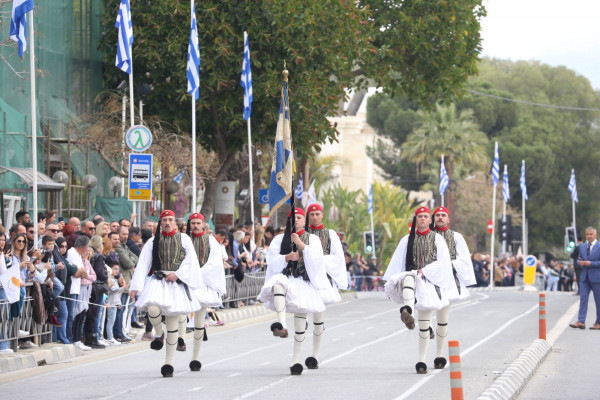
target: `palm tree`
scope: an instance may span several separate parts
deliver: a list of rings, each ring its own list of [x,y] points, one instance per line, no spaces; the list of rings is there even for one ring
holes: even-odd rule
[[[437,168],[439,172],[439,163],[442,155],[445,156],[447,172],[450,180],[457,179],[472,171],[488,168],[489,160],[486,150],[488,139],[485,133],[480,130],[478,125],[473,119],[473,112],[469,109],[463,109],[457,116],[455,105],[451,104],[447,106],[437,104],[434,111],[429,112],[421,110],[418,113],[420,121],[416,128],[408,137],[402,148],[402,156],[408,160],[417,164],[418,173],[426,169]],[[448,207],[451,213],[453,209],[451,199],[451,192],[446,195]]]

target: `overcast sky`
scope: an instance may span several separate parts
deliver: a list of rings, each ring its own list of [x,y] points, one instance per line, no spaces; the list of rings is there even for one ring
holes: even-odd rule
[[[595,89],[600,90],[600,0],[484,0],[488,15],[482,20],[483,56],[514,60],[537,60],[553,66],[564,65],[589,79]]]

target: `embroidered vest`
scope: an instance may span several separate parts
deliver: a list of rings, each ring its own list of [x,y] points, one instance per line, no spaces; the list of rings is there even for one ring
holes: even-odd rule
[[[298,249],[299,258],[297,262],[289,262],[287,267],[283,270],[283,274],[288,277],[292,276],[296,278],[301,278],[310,283],[310,279],[306,270],[305,263],[304,265],[303,251]],[[309,245],[309,238],[310,234],[306,231],[301,235],[299,236],[302,241],[305,245]]]
[[[444,231],[435,231],[443,237],[449,249],[451,260],[456,260],[457,252],[456,247],[456,243],[454,237],[454,233],[452,230],[448,229]]]
[[[319,237],[321,241],[323,249],[323,254],[326,255],[330,255],[331,247],[331,242],[329,233],[329,229],[325,228],[318,230],[312,229],[310,226],[307,231]]]
[[[179,232],[174,235],[169,237],[162,235],[160,236],[159,251],[159,256],[163,271],[176,271],[178,270],[186,255],[185,250],[182,245],[181,236]]]
[[[208,260],[210,253],[209,235],[205,234],[198,237],[192,235],[192,240],[201,268],[205,265]]]
[[[416,234],[413,247],[413,260],[415,269],[421,269],[427,265],[437,260],[437,250],[435,242],[435,234],[432,230],[428,234],[421,236]]]

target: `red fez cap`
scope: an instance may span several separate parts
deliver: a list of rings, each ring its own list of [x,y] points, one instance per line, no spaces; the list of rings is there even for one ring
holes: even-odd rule
[[[306,216],[306,215],[303,209],[299,208],[296,207],[294,212],[296,213],[294,214],[299,214],[301,215]],[[288,215],[288,217],[291,217],[292,215],[291,210]]]
[[[306,210],[310,213],[312,211],[322,211],[322,207],[318,203],[314,203],[314,204],[309,205],[308,209]]]
[[[198,213],[194,213],[189,216],[189,221],[193,220],[194,219],[200,219],[204,221],[204,218],[202,214]]]
[[[175,217],[175,215],[173,211],[171,210],[164,210],[160,215],[160,219],[170,216]]]
[[[415,212],[415,216],[417,216],[422,213],[426,213],[424,212],[431,214],[431,211],[426,207],[418,207]]]
[[[449,215],[449,213],[448,209],[442,206],[437,208],[436,208],[433,213],[434,217],[438,212],[444,212]]]

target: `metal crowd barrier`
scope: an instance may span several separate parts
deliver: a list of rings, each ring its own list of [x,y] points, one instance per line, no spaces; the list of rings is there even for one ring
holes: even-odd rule
[[[255,299],[258,295],[265,281],[266,271],[260,271],[258,272],[254,272],[246,273],[242,282],[238,282],[235,280],[233,275],[226,275],[226,295],[223,302],[225,307],[229,308],[230,302],[232,302]]]
[[[545,277],[537,274],[536,273],[534,285],[533,286],[540,291],[544,291],[545,289]],[[524,286],[523,277],[523,273],[518,271],[515,275],[515,286]]]
[[[38,345],[52,341],[52,325],[46,324],[38,325],[34,320],[33,299],[29,294],[30,286],[32,285],[29,281],[26,285],[26,294],[21,311],[20,316],[9,320],[9,313],[10,305],[7,300],[0,300],[0,342],[10,341],[10,347],[16,352],[18,348],[19,331],[27,331],[30,335],[20,338],[30,340]]]

